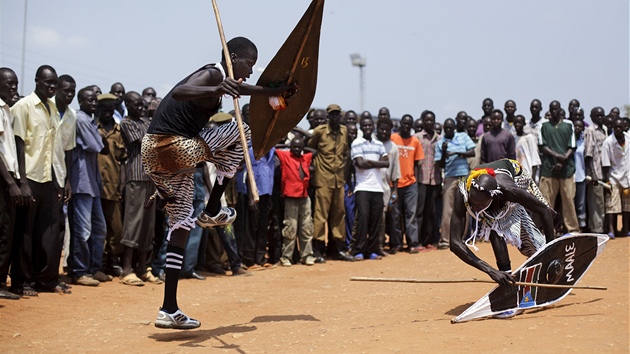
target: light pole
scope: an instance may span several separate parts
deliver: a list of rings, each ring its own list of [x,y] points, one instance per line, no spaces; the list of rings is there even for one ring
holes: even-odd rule
[[[21,66],[21,76],[20,81],[22,90],[22,95],[26,95],[25,91],[24,90],[25,84],[24,86],[25,81],[24,81],[25,59],[26,36],[27,26],[27,16],[28,0],[25,0],[24,7],[24,12],[23,35],[22,49]]]
[[[351,61],[353,66],[359,67],[360,73],[360,111],[363,112],[364,108],[364,80],[363,69],[366,65],[366,61],[365,58],[361,57],[361,55],[357,53],[355,53],[350,55]]]

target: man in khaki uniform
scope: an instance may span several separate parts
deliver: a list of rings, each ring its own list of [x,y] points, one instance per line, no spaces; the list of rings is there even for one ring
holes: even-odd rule
[[[346,159],[349,152],[347,129],[344,125],[340,125],[341,109],[339,105],[332,104],[327,107],[328,124],[320,125],[313,130],[312,137],[308,143],[308,147],[318,150],[314,162],[315,171],[312,184],[315,189],[315,199],[313,245],[316,263],[323,263],[322,251],[324,248],[326,224],[329,226],[337,248],[335,258],[348,261],[353,261],[352,257],[346,253],[344,241],[346,236],[345,227],[344,188],[344,175]]]

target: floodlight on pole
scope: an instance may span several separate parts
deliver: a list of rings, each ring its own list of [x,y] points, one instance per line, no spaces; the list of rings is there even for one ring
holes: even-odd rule
[[[366,65],[366,59],[362,57],[361,56],[361,55],[357,53],[354,53],[350,55],[352,65],[356,67],[359,67],[360,73],[360,111],[362,112],[364,109],[364,76],[363,69]]]
[[[21,74],[20,81],[22,89],[21,91],[23,96],[27,94],[24,90],[25,84],[24,86],[25,80],[24,82],[25,62],[26,41],[27,23],[27,16],[28,4],[28,0],[25,0],[24,5],[23,31],[22,45],[21,68]]]

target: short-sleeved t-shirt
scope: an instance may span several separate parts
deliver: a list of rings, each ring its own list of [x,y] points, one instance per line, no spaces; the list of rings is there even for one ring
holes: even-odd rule
[[[398,181],[398,187],[403,188],[417,182],[416,181],[414,165],[416,161],[421,161],[424,157],[424,152],[421,144],[417,137],[411,136],[408,138],[403,138],[397,133],[391,135],[391,139],[399,148],[400,171],[401,175]]]
[[[351,158],[354,162],[355,158],[361,157],[365,160],[378,161],[383,156],[387,155],[383,143],[375,139],[367,140],[362,137],[357,137],[353,142],[351,148]],[[381,177],[382,179],[381,169],[377,168],[363,169],[356,166],[356,181],[355,192],[361,191],[374,192],[383,192],[383,188],[381,184]]]
[[[572,122],[568,120],[562,120],[557,125],[553,125],[550,121],[544,123],[541,127],[539,139],[539,146],[546,146],[557,153],[564,154],[570,149],[575,149],[576,145],[575,136]],[[568,178],[573,176],[575,172],[575,163],[573,158],[569,158],[560,171],[556,172],[552,172],[552,168],[557,162],[555,158],[543,153],[541,176],[545,177],[560,178]]]
[[[611,184],[615,184],[620,186],[623,188],[630,188],[630,153],[628,150],[628,143],[630,140],[630,134],[624,132],[625,138],[624,146],[620,145],[614,134],[612,134],[605,139],[602,149],[602,166],[610,168],[609,176]]]
[[[456,132],[453,137],[453,139],[447,139],[445,136],[440,139],[435,146],[435,152],[434,157],[435,161],[441,160],[443,155],[442,146],[444,142],[447,142],[447,152],[452,152],[463,153],[476,147],[475,143],[472,140],[466,133]],[[466,176],[470,170],[467,158],[457,155],[452,155],[446,158],[446,163],[444,169],[444,177],[459,177]]]

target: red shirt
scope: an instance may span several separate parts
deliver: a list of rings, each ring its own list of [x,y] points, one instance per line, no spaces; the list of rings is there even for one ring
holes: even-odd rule
[[[283,196],[287,197],[300,198],[308,196],[308,189],[310,178],[310,172],[309,167],[312,160],[312,153],[308,152],[304,153],[299,157],[297,157],[288,150],[275,150],[281,164],[282,174],[282,190]],[[299,170],[300,166],[304,172],[304,179],[301,179]]]

